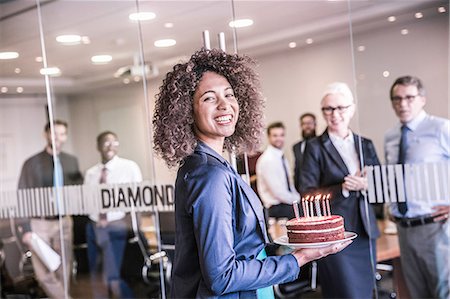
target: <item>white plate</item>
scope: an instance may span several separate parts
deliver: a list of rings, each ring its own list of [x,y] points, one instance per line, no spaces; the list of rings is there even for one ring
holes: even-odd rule
[[[289,243],[287,235],[282,236],[274,240],[274,243],[281,245],[287,246],[294,249],[305,248],[316,248],[325,247],[329,245],[344,242],[350,240],[351,240],[357,237],[357,234],[353,232],[346,232],[348,231],[344,232],[344,239],[339,240],[331,241],[316,243]]]

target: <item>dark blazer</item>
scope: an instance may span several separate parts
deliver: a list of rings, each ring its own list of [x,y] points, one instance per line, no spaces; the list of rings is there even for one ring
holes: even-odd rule
[[[300,192],[300,172],[303,159],[302,145],[304,148],[306,144],[303,144],[307,141],[306,140],[302,140],[294,145],[293,148],[294,155],[295,159],[294,176],[294,184],[297,191]]]
[[[54,171],[53,157],[44,150],[26,160],[22,167],[18,185],[18,189],[45,187],[52,187],[53,185],[54,176],[53,169]],[[82,175],[79,169],[77,158],[67,153],[62,152],[59,154],[59,158],[63,171],[64,185],[77,185],[83,183]],[[29,219],[19,219],[16,221],[19,232],[26,232],[31,230]]]
[[[53,186],[53,171],[54,167],[53,162],[53,157],[44,150],[41,152],[27,159],[23,165],[18,185],[19,189],[43,187],[49,187]],[[83,179],[78,164],[77,158],[67,153],[60,152],[59,157],[63,171],[64,185],[74,185],[83,184]]]
[[[337,214],[343,216],[345,220],[345,230],[357,232],[359,231],[357,216],[363,221],[365,233],[373,239],[378,237],[379,233],[373,209],[369,207],[369,215],[370,227],[365,215],[366,213],[364,198],[360,192],[352,191],[347,199],[342,194],[342,189],[341,185],[344,181],[344,177],[350,174],[343,160],[329,138],[328,132],[326,130],[322,135],[309,141],[306,147],[302,166],[300,183],[302,196],[319,191],[322,193],[331,193],[331,207],[333,214]],[[368,139],[361,137],[362,150],[364,158],[364,165],[380,165],[374,146],[372,142]],[[360,156],[358,135],[354,134],[356,151]]]
[[[175,254],[172,272],[172,282],[171,297],[176,298],[256,298],[256,289],[295,280],[300,272],[294,255],[270,256],[262,261],[255,259],[268,242],[262,207],[259,199],[253,191],[231,167],[227,161],[204,143],[199,142],[193,154],[186,158],[178,171],[175,189],[175,208],[176,230]]]
[[[365,200],[361,193],[352,191],[346,199],[342,194],[342,189],[341,185],[349,172],[343,160],[329,138],[328,132],[326,130],[322,135],[308,141],[304,154],[300,183],[302,196],[318,193],[331,193],[331,213],[344,216],[345,230],[355,232],[359,235],[351,245],[338,254],[332,255],[318,261],[319,269],[319,276],[321,281],[324,298],[372,298],[372,292],[374,285],[374,274],[371,269],[371,259],[375,263],[376,249],[376,239],[379,235],[376,220],[372,207],[368,205],[369,221],[366,217],[366,205]],[[371,141],[361,136],[362,151],[364,158],[364,165],[378,165],[379,163],[374,147]],[[354,133],[356,151],[359,157],[359,143],[358,136]],[[373,256],[369,255],[372,247]]]

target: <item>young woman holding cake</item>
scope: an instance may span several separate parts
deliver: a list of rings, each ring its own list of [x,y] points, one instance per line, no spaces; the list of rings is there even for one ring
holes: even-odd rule
[[[251,68],[253,62],[247,57],[227,54],[219,50],[200,50],[192,55],[187,63],[177,64],[164,80],[157,97],[153,122],[155,151],[171,166],[179,166],[175,189],[176,245],[173,267],[171,296],[175,298],[221,297],[234,298],[273,298],[272,285],[296,280],[300,267],[307,262],[342,250],[349,242],[318,249],[302,249],[286,255],[266,257],[264,248],[268,240],[261,202],[251,188],[240,177],[222,155],[225,150],[232,150],[238,153],[256,148],[259,141],[262,127],[262,115],[263,99],[260,93],[257,75]]]
[[[375,276],[374,269],[376,254],[376,239],[379,235],[374,212],[360,192],[367,189],[367,180],[364,176],[363,166],[380,164],[371,141],[353,133],[349,127],[349,123],[355,112],[355,105],[351,91],[345,83],[333,83],[327,87],[321,102],[322,112],[328,127],[323,134],[308,142],[305,150],[304,159],[301,171],[301,192],[303,196],[318,194],[330,194],[331,213],[344,217],[345,230],[354,232],[359,235],[350,246],[338,254],[330,256],[318,261],[319,275],[324,298],[372,298],[375,284]]]

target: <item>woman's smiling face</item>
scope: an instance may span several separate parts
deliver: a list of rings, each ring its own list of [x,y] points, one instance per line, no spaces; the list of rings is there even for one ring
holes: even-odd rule
[[[239,113],[239,106],[233,90],[229,82],[225,77],[213,72],[208,71],[204,73],[195,91],[193,99],[193,105],[195,128],[195,133],[198,138],[207,144],[211,146],[215,144],[223,144],[225,137],[231,136],[234,132]]]

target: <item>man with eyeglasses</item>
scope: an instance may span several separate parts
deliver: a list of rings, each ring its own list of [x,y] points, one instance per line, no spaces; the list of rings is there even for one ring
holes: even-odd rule
[[[425,198],[419,201],[406,201],[406,203],[396,203],[390,205],[391,213],[397,225],[401,254],[401,261],[403,270],[408,288],[413,298],[450,298],[449,285],[450,228],[448,219],[450,210],[449,206],[433,203],[433,198]],[[420,79],[412,76],[405,76],[397,79],[393,84],[390,90],[390,95],[392,107],[400,122],[385,134],[385,156],[387,164],[409,164],[439,162],[447,163],[450,159],[450,120],[430,115],[423,110],[426,103],[425,90]]]
[[[128,236],[129,221],[125,218],[125,213],[118,211],[104,213],[97,215],[90,215],[91,222],[87,226],[86,234],[88,246],[88,254],[89,266],[91,274],[92,288],[94,298],[103,298],[108,296],[98,288],[98,271],[97,266],[100,262],[99,258],[102,257],[101,261],[104,279],[107,285],[107,292],[113,294],[115,298],[133,298],[133,293],[129,286],[121,277],[121,268]],[[117,154],[119,146],[119,142],[116,134],[110,131],[105,131],[98,135],[97,140],[97,150],[100,152],[101,162],[87,170],[84,183],[89,185],[126,183],[143,181],[139,166],[133,161],[119,157]]]
[[[375,264],[376,250],[376,239],[379,235],[374,212],[371,206],[367,204],[363,195],[368,185],[363,166],[379,164],[373,143],[368,139],[359,136],[352,132],[349,125],[356,109],[352,93],[346,83],[336,82],[329,85],[324,92],[321,102],[322,113],[328,128],[319,136],[308,141],[304,154],[304,158],[300,174],[300,186],[302,196],[321,194],[331,194],[331,213],[343,216],[346,230],[355,232],[359,235],[344,251],[317,261],[322,292],[324,298],[372,298],[375,283],[373,269]]]

